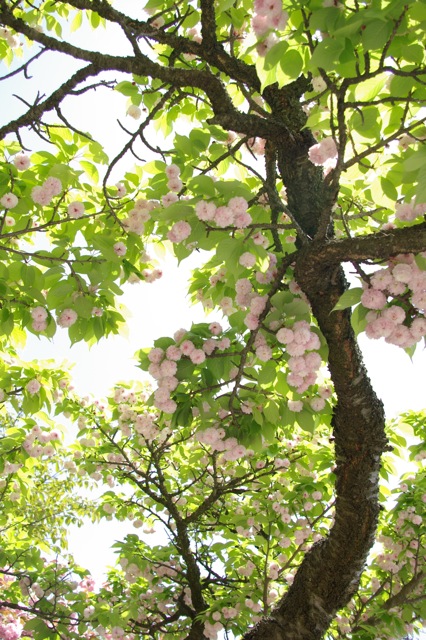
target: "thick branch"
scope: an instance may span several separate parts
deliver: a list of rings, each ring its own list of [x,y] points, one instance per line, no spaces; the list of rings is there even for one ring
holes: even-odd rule
[[[30,126],[34,123],[40,120],[43,114],[58,106],[65,97],[78,85],[89,77],[99,73],[99,68],[93,63],[79,70],[68,80],[64,83],[45,100],[35,104],[23,115],[0,128],[0,139],[2,139],[9,133],[18,131],[22,127]]]
[[[384,231],[372,234],[340,240],[334,240],[316,247],[319,260],[329,265],[344,262],[362,262],[368,260],[378,260],[383,261],[401,253],[418,253],[426,250],[426,221],[422,223],[408,227]]]

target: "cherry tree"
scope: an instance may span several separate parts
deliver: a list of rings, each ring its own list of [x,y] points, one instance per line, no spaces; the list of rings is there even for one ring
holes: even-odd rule
[[[356,338],[361,332],[414,354],[426,336],[426,152],[424,47],[420,44],[426,19],[425,2],[330,1],[224,0],[123,2],[102,0],[0,0],[0,54],[6,70],[1,80],[8,87],[19,81],[16,116],[1,125],[0,197],[1,395],[0,638],[205,639],[241,637],[245,640],[286,640],[404,638],[419,633],[426,612],[423,520],[426,498],[424,413],[410,412],[386,425],[383,407],[370,382]],[[71,341],[92,343],[120,330],[125,320],[118,299],[127,286],[153,287],[162,274],[158,257],[170,250],[180,262],[197,254],[198,265],[189,284],[189,297],[204,306],[208,319],[139,347],[138,362],[150,381],[117,385],[106,402],[77,397],[68,373],[55,362],[23,362],[18,354],[29,333],[44,341],[65,330]],[[101,586],[67,552],[66,527],[89,519],[127,522],[129,534],[114,546],[118,561]],[[105,151],[114,119],[98,139],[85,128],[84,106],[100,98],[104,103],[121,98],[120,147],[110,159]],[[60,80],[52,90],[48,69],[59,61]],[[34,76],[40,90],[29,99],[23,88]]]

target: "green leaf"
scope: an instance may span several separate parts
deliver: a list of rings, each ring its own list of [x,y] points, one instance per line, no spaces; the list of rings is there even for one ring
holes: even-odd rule
[[[139,93],[139,90],[137,86],[131,82],[127,81],[122,81],[115,85],[114,90],[119,92],[126,96],[130,97]]]
[[[309,68],[313,71],[319,68],[326,70],[333,70],[340,57],[345,45],[344,41],[339,40],[335,40],[332,38],[327,38],[319,43],[316,47],[309,63]]]
[[[79,10],[76,14],[71,24],[71,32],[73,32],[77,30],[81,27],[83,18],[83,12]]]
[[[354,112],[350,120],[350,124],[361,136],[368,138],[379,138],[381,130],[380,126],[381,120],[379,108],[370,106]]]
[[[374,20],[368,23],[362,32],[361,39],[365,50],[373,50],[382,49],[389,39],[393,29],[393,23],[389,21],[385,22],[382,20]]]
[[[413,151],[407,159],[403,163],[404,170],[408,171],[412,171],[417,170],[425,166],[426,162],[426,148],[422,147],[416,151]]]
[[[280,64],[281,68],[284,73],[285,77],[291,80],[298,78],[303,68],[304,63],[301,55],[296,49],[291,49],[284,54],[280,60]]]
[[[363,292],[363,288],[352,288],[345,291],[336,304],[332,310],[333,311],[342,310],[351,307],[360,302],[361,296]]]
[[[295,414],[296,416],[296,420],[300,427],[305,431],[310,433],[314,433],[315,427],[315,420],[313,415],[306,410],[302,410],[301,412]]]
[[[351,324],[353,328],[356,335],[358,335],[365,330],[367,323],[366,316],[369,310],[362,305],[358,305],[353,310],[351,316]]]
[[[382,177],[381,176],[380,181],[382,190],[385,195],[391,200],[395,202],[397,201],[398,197],[398,192],[394,185],[389,179]]]
[[[275,425],[279,424],[280,417],[280,413],[279,408],[276,403],[271,400],[265,405],[263,410],[264,414],[268,421]]]
[[[258,381],[261,386],[266,386],[270,384],[275,381],[276,375],[276,365],[271,362],[267,362],[260,370],[258,376]]]
[[[187,186],[188,190],[197,195],[201,196],[205,199],[210,197],[214,197],[216,193],[215,184],[214,180],[208,176],[201,175],[195,177],[188,181]]]
[[[288,49],[288,43],[284,40],[280,40],[279,42],[272,46],[270,50],[266,54],[264,60],[264,70],[269,71],[274,68],[279,64],[280,64],[284,56]]]

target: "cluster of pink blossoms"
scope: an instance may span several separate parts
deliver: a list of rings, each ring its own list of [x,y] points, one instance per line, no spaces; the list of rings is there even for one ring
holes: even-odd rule
[[[224,428],[215,426],[217,427],[211,427],[199,432],[195,436],[196,440],[201,443],[210,446],[213,451],[223,452],[221,458],[222,462],[229,461],[234,461],[248,454],[245,446],[239,443],[235,437],[231,437],[225,438],[226,433]]]
[[[8,618],[3,618],[0,622],[0,638],[3,640],[17,640],[21,637],[23,629],[23,625],[17,620],[11,616]]]
[[[317,334],[312,331],[308,322],[303,320],[295,322],[291,329],[284,327],[279,330],[276,335],[278,342],[285,345],[287,353],[291,356],[288,362],[288,366],[290,370],[287,380],[290,385],[296,388],[297,392],[301,394],[305,392],[310,386],[316,383],[318,370],[321,366],[322,361],[321,357],[317,351],[320,347],[320,341]]]
[[[303,393],[317,381],[317,372],[321,365],[321,358],[317,351],[320,347],[320,341],[317,334],[312,331],[308,322],[304,321],[298,321],[290,328],[282,327],[276,332],[277,341],[285,345],[287,353],[291,356],[289,363],[290,372],[288,378],[288,383],[297,389],[298,393]],[[236,295],[235,302],[241,308],[250,310],[244,319],[244,323],[250,331],[259,329],[259,318],[265,309],[268,299],[267,295],[260,296],[254,291],[250,280],[243,278],[236,281]],[[268,344],[264,335],[259,332],[255,338],[254,345],[256,357],[263,362],[271,360],[273,356],[272,348]],[[269,271],[273,274],[275,264],[273,260]],[[274,330],[278,327],[274,326]]]
[[[204,222],[214,222],[219,228],[234,227],[238,229],[243,229],[249,226],[252,221],[251,215],[247,212],[248,206],[247,199],[237,196],[230,199],[227,205],[216,207],[213,201],[198,201],[195,207],[195,212],[198,219]]]
[[[213,623],[208,622],[210,621],[205,621],[204,623],[204,627],[203,634],[210,640],[217,640],[218,636],[218,633],[222,631],[223,627],[221,623],[217,621]]]
[[[33,319],[32,324],[32,329],[37,332],[45,331],[47,327],[47,323],[48,313],[44,307],[38,306],[31,310],[31,315]]]
[[[53,445],[47,443],[59,440],[59,432],[55,430],[49,431],[51,432],[44,431],[38,426],[34,426],[31,431],[27,436],[22,446],[30,457],[39,457],[43,455],[51,458],[55,452]]]
[[[166,168],[165,172],[168,179],[167,185],[170,190],[165,196],[162,196],[161,200],[164,207],[167,207],[174,203],[178,201],[179,198],[178,193],[182,190],[183,184],[180,178],[180,170],[178,166],[173,163]]]
[[[128,213],[128,217],[123,220],[123,225],[127,231],[141,236],[144,232],[145,224],[151,217],[150,213],[156,206],[155,202],[139,199],[134,204],[134,208]]]
[[[413,198],[412,201],[408,203],[398,203],[395,208],[395,214],[396,218],[402,221],[412,221],[418,217],[426,213],[426,203],[422,203],[416,204]]]
[[[367,315],[368,323],[365,330],[368,337],[374,339],[385,338],[386,342],[405,348],[415,345],[426,333],[426,320],[424,316],[426,309],[426,273],[417,266],[414,255],[408,254],[397,256],[389,262],[388,266],[375,272],[370,278],[370,286],[366,287],[361,297],[361,304],[366,308],[371,310]],[[399,298],[400,305],[392,303]],[[387,302],[390,296],[391,301]]]
[[[255,0],[254,5],[254,15],[252,21],[252,27],[257,37],[261,37],[268,33],[269,31],[279,29],[281,30],[285,28],[289,17],[287,12],[283,10],[282,4],[282,0]]]
[[[235,286],[236,292],[235,303],[241,308],[250,310],[243,321],[249,330],[256,330],[259,326],[259,317],[265,309],[268,299],[267,295],[261,296],[256,294],[253,290],[253,286],[249,279],[245,278],[238,279]]]
[[[154,403],[155,407],[167,413],[174,413],[177,407],[176,403],[171,398],[171,393],[178,386],[179,382],[175,375],[177,371],[177,363],[183,356],[189,358],[193,364],[202,364],[205,360],[207,355],[211,355],[215,349],[224,349],[229,348],[230,342],[228,338],[223,338],[219,340],[212,338],[205,340],[201,349],[195,347],[194,343],[188,339],[184,339],[187,332],[183,329],[179,329],[174,335],[175,344],[168,347],[165,351],[160,348],[153,348],[147,356],[151,363],[148,370],[151,375],[157,380],[158,388],[154,394]],[[210,324],[210,330],[213,336],[217,336],[222,332],[222,328],[219,323],[215,322]]]
[[[62,185],[60,180],[54,177],[49,177],[43,184],[42,186],[37,186],[32,189],[31,196],[34,203],[44,206],[50,204],[51,200],[62,192]]]

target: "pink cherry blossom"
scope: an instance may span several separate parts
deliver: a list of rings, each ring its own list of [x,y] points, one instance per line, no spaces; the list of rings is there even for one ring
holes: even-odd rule
[[[266,248],[268,246],[269,242],[268,238],[265,236],[260,232],[255,232],[257,233],[253,234],[252,239],[255,245],[262,246]]]
[[[173,337],[176,343],[179,343],[186,334],[187,332],[185,329],[181,328],[174,333]]]
[[[310,401],[310,405],[313,410],[316,411],[321,411],[324,409],[325,405],[325,401],[324,399],[320,397],[315,397],[317,398],[312,398]]]
[[[232,210],[234,214],[244,213],[246,212],[248,207],[248,203],[246,199],[245,198],[236,196],[236,197],[231,198],[229,202],[228,203],[228,207]]]
[[[191,353],[195,348],[194,344],[189,340],[185,340],[180,346],[181,353],[186,356],[189,356]]]
[[[174,361],[164,360],[160,365],[160,369],[161,375],[167,377],[174,376],[177,370],[177,366],[176,361]]]
[[[175,346],[176,345],[172,345],[167,348],[166,352],[166,356],[168,360],[170,360],[177,361],[181,359],[182,353],[179,347]]]
[[[387,288],[393,281],[392,275],[390,269],[380,269],[372,275],[370,280],[371,286],[375,289],[383,290]]]
[[[306,366],[310,371],[314,372],[318,370],[321,366],[322,361],[320,356],[318,352],[312,351],[305,355],[304,358],[306,365]]]
[[[252,286],[251,282],[247,279],[243,278],[236,281],[236,283],[235,288],[237,293],[246,294],[250,293],[252,290]]]
[[[168,166],[167,166],[165,170],[166,175],[169,179],[178,178],[180,175],[180,169],[176,164],[172,164]]]
[[[414,207],[412,203],[397,203],[395,209],[395,214],[396,218],[402,221],[411,221],[416,218],[416,214],[414,210]]]
[[[47,328],[47,322],[46,320],[42,320],[36,321],[38,320],[33,320],[32,325],[31,323],[32,329],[36,332],[42,332],[46,330]]]
[[[393,267],[392,272],[393,277],[397,282],[410,283],[415,273],[415,270],[412,265],[399,263]]]
[[[14,165],[17,169],[22,171],[28,169],[31,163],[31,161],[28,155],[27,155],[22,152],[16,155],[15,156],[13,161]]]
[[[294,340],[294,334],[292,330],[284,327],[277,332],[276,337],[279,343],[287,345]]]
[[[337,149],[336,144],[333,138],[329,137],[328,138],[324,138],[321,142],[315,145],[311,146],[308,152],[308,155],[311,162],[316,165],[324,165],[328,160],[332,160],[337,157]]]
[[[162,361],[164,357],[164,353],[163,349],[157,347],[150,350],[148,354],[148,358],[150,362],[155,363],[159,363]]]
[[[6,209],[11,209],[15,207],[18,203],[18,199],[16,195],[12,193],[8,193],[4,195],[3,195],[0,200],[0,204]]]
[[[244,323],[250,331],[251,330],[255,330],[257,329],[259,325],[259,321],[258,316],[252,313],[249,313],[244,319]]]
[[[48,313],[44,307],[38,306],[31,310],[31,314],[32,318],[36,321],[42,321],[47,319]]]
[[[182,220],[175,223],[170,230],[167,235],[168,239],[173,243],[177,243],[181,242],[187,238],[188,238],[192,231],[191,227],[189,223],[183,220]]]
[[[259,316],[264,310],[266,306],[268,299],[269,298],[265,295],[266,296],[256,296],[251,299],[250,306],[250,312],[255,315]]]
[[[383,309],[386,304],[387,300],[386,295],[382,291],[370,288],[367,288],[363,293],[361,297],[361,302],[363,306],[369,309]]]
[[[252,218],[250,214],[246,212],[240,212],[235,214],[234,219],[234,224],[236,228],[241,229],[247,228],[252,222]]]
[[[47,190],[40,186],[37,186],[32,189],[31,193],[31,197],[34,203],[44,206],[50,204],[52,198],[52,194]]]
[[[122,242],[118,242],[113,245],[113,249],[117,256],[121,257],[125,255],[127,251],[127,249],[126,245]]]
[[[258,14],[253,17],[251,24],[253,30],[256,36],[260,37],[266,34],[271,28],[270,21],[266,15],[260,15]]]
[[[421,317],[419,317],[414,319],[411,325],[410,329],[411,333],[416,340],[420,340],[422,337],[426,335],[426,319]]]
[[[75,219],[81,218],[84,214],[85,208],[83,203],[79,201],[75,201],[71,203],[70,203],[67,209],[68,214],[70,218]]]
[[[218,342],[211,338],[208,338],[203,344],[202,348],[205,354],[207,355],[211,355],[218,346]]]
[[[75,310],[69,309],[65,309],[60,315],[57,322],[59,326],[64,327],[62,328],[67,328],[71,326],[77,321],[78,315]]]
[[[239,263],[240,265],[245,267],[246,268],[250,268],[254,266],[256,262],[256,258],[253,254],[249,252],[246,252],[241,255],[239,259]]]
[[[41,386],[40,382],[36,379],[32,379],[27,383],[26,388],[26,389],[30,395],[35,395],[40,390]]]
[[[214,220],[219,227],[224,228],[233,224],[234,220],[234,212],[228,207],[224,206],[220,206],[215,210]]]
[[[49,177],[44,183],[43,185],[43,189],[45,189],[52,197],[60,194],[62,190],[62,185],[61,181],[57,178],[53,177]]]
[[[169,193],[163,196],[162,196],[161,200],[164,207],[166,208],[172,204],[178,201],[179,199],[177,194],[173,192],[169,192]]]
[[[189,355],[191,362],[195,364],[200,364],[204,362],[206,358],[206,356],[205,352],[201,349],[193,349]]]
[[[411,300],[412,304],[420,310],[425,311],[426,311],[426,291],[417,291],[411,296]]]
[[[367,336],[371,339],[378,339],[382,337],[387,337],[391,335],[395,328],[395,324],[391,320],[384,317],[379,317],[367,323],[365,330]]]
[[[402,324],[406,318],[406,314],[403,308],[398,305],[392,305],[382,311],[382,317],[390,321],[395,324]]]
[[[303,402],[300,400],[289,400],[287,404],[290,411],[294,411],[295,413],[299,413],[303,408]]]
[[[272,352],[271,348],[267,345],[263,345],[263,346],[258,347],[255,352],[258,359],[264,362],[268,361],[273,358],[272,357]]]
[[[118,182],[115,186],[117,190],[117,197],[121,198],[122,197],[126,195],[127,191],[127,190],[125,186],[122,182]]]
[[[195,212],[198,219],[205,222],[214,220],[216,209],[216,205],[212,202],[202,201],[198,201],[195,207]]]
[[[212,334],[216,336],[221,334],[223,331],[222,327],[219,322],[214,322],[209,325],[209,329]]]
[[[259,42],[256,46],[256,51],[260,57],[265,57],[267,53],[278,41],[278,39],[274,33],[269,33],[264,40]]]
[[[173,192],[177,193],[182,189],[183,185],[182,181],[177,177],[176,178],[172,178],[168,180],[167,185],[168,189]]]
[[[409,328],[404,325],[397,325],[392,333],[387,337],[385,339],[386,342],[399,346],[403,348],[407,348],[414,345],[416,341],[411,333]]]

